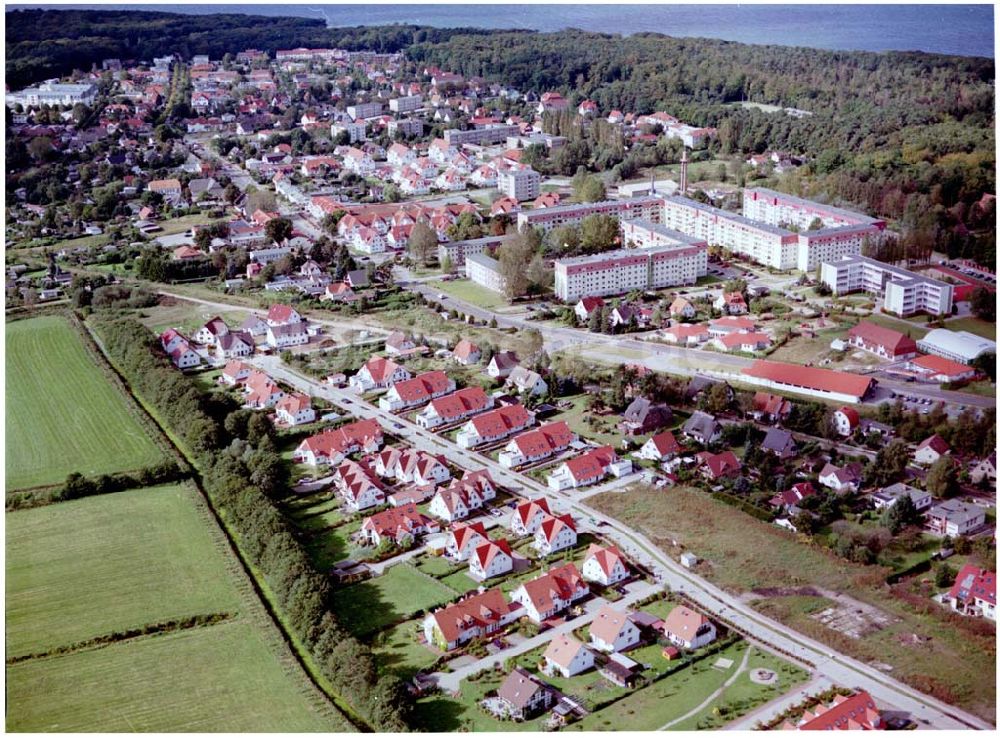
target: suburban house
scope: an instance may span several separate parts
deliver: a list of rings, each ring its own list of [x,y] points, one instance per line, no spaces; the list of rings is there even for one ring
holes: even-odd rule
[[[413,503],[401,506],[386,509],[366,518],[361,527],[361,532],[369,543],[378,546],[384,540],[390,540],[404,548],[419,535],[438,533],[441,529],[437,521],[419,512]]]
[[[681,452],[683,448],[671,431],[665,431],[658,434],[651,436],[643,445],[638,452],[638,456],[643,459],[661,462],[668,461]]]
[[[304,322],[303,318],[293,307],[279,303],[271,305],[265,318],[266,323],[270,326],[288,325],[288,324]]]
[[[534,622],[540,623],[563,611],[573,603],[589,595],[589,588],[574,563],[569,563],[550,570],[546,573],[524,583],[510,594],[512,601],[518,602],[524,607],[526,615]]]
[[[398,382],[409,379],[413,376],[406,368],[387,358],[381,357],[372,357],[349,379],[349,385],[358,392],[369,392],[375,390],[385,389]]]
[[[848,331],[846,342],[850,345],[891,361],[901,361],[915,357],[918,353],[916,342],[908,336],[898,331],[883,327],[867,321],[862,321]]]
[[[286,394],[266,373],[254,371],[248,378],[244,386],[245,396],[243,406],[254,409],[262,409],[274,407]]]
[[[908,362],[907,368],[924,379],[940,383],[948,382],[955,383],[974,379],[979,373],[978,369],[944,357],[932,354],[916,356]]]
[[[526,409],[523,405],[515,404],[501,407],[472,418],[461,428],[456,437],[456,443],[463,449],[475,448],[481,445],[501,440],[534,424],[534,414]]]
[[[831,463],[826,463],[818,476],[818,480],[820,484],[839,493],[856,492],[862,480],[862,466],[856,462],[852,462],[843,467],[839,467]]]
[[[516,390],[520,394],[527,394],[535,396],[544,395],[548,390],[548,385],[539,373],[525,368],[526,367],[518,366],[512,369],[505,382],[505,387]]]
[[[624,559],[617,547],[610,545],[606,547],[592,542],[589,547],[581,568],[581,574],[586,581],[595,583],[605,587],[613,585],[629,577],[629,571]]]
[[[576,524],[571,514],[567,513],[559,516],[549,515],[544,517],[534,535],[533,546],[538,552],[540,556],[547,556],[576,545],[577,539]]]
[[[904,496],[908,496],[913,503],[916,510],[921,511],[928,509],[933,504],[933,499],[930,493],[902,483],[895,483],[873,493],[871,499],[876,510],[881,510],[893,506]]]
[[[574,307],[574,312],[579,321],[584,322],[589,321],[591,315],[595,310],[599,311],[603,308],[605,304],[604,300],[599,297],[593,296],[588,296],[580,299]]]
[[[701,452],[696,455],[700,472],[711,481],[738,476],[742,470],[742,464],[733,452],[728,450],[720,453]]]
[[[624,476],[632,472],[631,460],[627,459],[619,459],[612,446],[604,446],[587,451],[563,463],[547,477],[547,484],[549,488],[557,491],[569,488],[576,488],[593,484],[601,480],[609,473],[617,477]]]
[[[727,315],[741,315],[748,313],[748,306],[742,293],[738,292],[727,292],[723,291],[713,303],[713,307]]]
[[[273,348],[278,349],[307,344],[309,340],[309,335],[305,322],[294,322],[285,324],[273,325],[269,325],[266,338],[266,343]]]
[[[850,437],[859,426],[860,422],[860,416],[856,409],[845,406],[836,410],[833,415],[833,421],[838,434],[844,437]]]
[[[675,323],[674,325],[662,331],[662,336],[664,340],[672,343],[676,343],[686,346],[691,346],[703,343],[709,340],[710,334],[706,326],[702,324],[687,324]]]
[[[192,348],[191,341],[178,331],[174,329],[169,329],[160,336],[161,346],[176,367],[180,369],[192,368],[199,365],[201,361],[200,355]]]
[[[612,653],[623,651],[636,646],[641,640],[640,630],[630,617],[628,612],[623,612],[615,609],[610,605],[605,605],[597,613],[594,619],[590,624],[589,631],[591,645],[597,650]]]
[[[302,441],[296,449],[293,457],[296,462],[315,466],[321,464],[332,466],[339,463],[347,455],[358,451],[375,452],[381,447],[383,440],[383,429],[374,418],[353,422],[335,429],[327,429]]]
[[[223,319],[219,316],[215,316],[209,320],[196,331],[192,337],[196,343],[212,346],[216,344],[219,337],[228,334],[230,329]]]
[[[978,529],[985,524],[985,509],[977,505],[969,505],[954,499],[944,501],[930,508],[925,514],[926,527],[929,531],[936,534],[953,538],[967,534]]]
[[[936,462],[943,456],[950,453],[950,448],[943,438],[935,433],[920,443],[915,449],[913,457],[916,462],[925,465],[931,465]]]
[[[499,454],[499,463],[506,468],[516,468],[552,457],[566,450],[578,438],[563,420],[543,425],[536,429],[524,432],[514,437]]]
[[[769,504],[773,507],[786,512],[790,512],[798,507],[800,502],[806,498],[814,496],[818,492],[810,482],[800,482],[793,485],[788,489],[775,495],[769,500]]]
[[[534,535],[544,519],[551,514],[550,508],[546,498],[542,497],[534,500],[526,500],[517,504],[511,516],[511,530],[515,536]]]
[[[481,357],[481,351],[479,347],[467,339],[461,339],[452,351],[452,358],[458,363],[464,366],[468,366],[478,363]]]
[[[253,339],[249,334],[242,332],[228,332],[218,337],[216,344],[216,349],[215,354],[220,359],[224,359],[241,358],[249,356],[254,353],[255,345]]]
[[[594,653],[585,645],[571,635],[561,634],[552,639],[543,655],[544,663],[543,672],[550,675],[556,673],[560,674],[564,678],[569,678],[593,668],[595,662]]]
[[[268,323],[256,314],[252,314],[239,325],[239,330],[249,333],[253,337],[263,336],[267,334]]]
[[[453,478],[448,486],[441,488],[436,492],[429,505],[428,511],[440,519],[451,522],[465,518],[473,511],[482,508],[486,502],[495,498],[496,490],[488,471],[483,469],[476,471],[466,471],[461,479]]]
[[[713,416],[702,411],[694,411],[690,417],[683,425],[682,432],[686,437],[699,443],[707,446],[721,438],[722,432],[722,427]]]
[[[224,383],[231,386],[244,382],[254,371],[253,366],[238,360],[232,360],[227,362],[222,372],[221,377]]]
[[[494,353],[487,367],[487,374],[494,379],[506,379],[510,374],[513,369],[519,365],[518,359],[515,353],[511,351],[502,351]]]
[[[871,696],[866,691],[860,691],[850,696],[836,695],[829,706],[820,704],[810,710],[805,710],[796,724],[788,720],[781,726],[781,730],[807,730],[811,731],[834,730],[882,730],[881,715]]]
[[[663,631],[668,640],[680,647],[687,649],[697,649],[714,641],[716,637],[716,629],[714,625],[708,618],[684,605],[678,605],[672,610],[664,621]]]
[[[780,422],[786,419],[791,412],[792,404],[789,400],[780,396],[764,392],[755,392],[753,399],[753,409],[750,415],[756,420],[766,423]]]
[[[523,720],[528,719],[549,709],[554,701],[554,696],[551,688],[520,667],[515,667],[497,690],[497,699],[501,704],[508,715],[515,720]]]
[[[969,471],[970,478],[973,483],[979,484],[985,480],[994,484],[997,476],[996,457],[996,452],[994,451],[987,457],[975,463]]]
[[[296,426],[310,423],[315,421],[316,415],[309,396],[302,393],[295,392],[281,398],[275,406],[276,416],[279,422],[287,426]]]
[[[374,457],[374,469],[379,476],[396,482],[423,486],[440,484],[449,481],[451,473],[443,456],[434,455],[420,449],[386,447]]]
[[[434,399],[415,416],[416,424],[425,429],[433,429],[439,426],[452,424],[489,409],[493,407],[494,399],[486,394],[481,387],[467,387],[447,395]]]
[[[445,551],[448,557],[456,561],[466,561],[479,546],[490,540],[483,522],[477,521],[469,524],[454,524],[448,534]]]
[[[504,540],[493,541],[487,540],[475,548],[469,559],[469,574],[474,580],[483,581],[513,571],[513,561],[510,545]]]
[[[630,436],[645,435],[670,424],[673,418],[673,414],[669,406],[665,403],[654,403],[643,397],[635,397],[623,413],[619,428],[623,434]]]
[[[697,313],[696,309],[690,301],[684,297],[678,296],[673,301],[669,307],[669,313],[671,317],[677,318],[690,319],[695,317]]]
[[[385,341],[385,352],[391,356],[397,356],[404,355],[413,351],[416,347],[415,342],[409,337],[401,331],[394,331],[388,335]]]
[[[409,379],[394,383],[379,400],[379,406],[382,410],[393,412],[419,406],[433,399],[454,391],[456,387],[454,380],[450,379],[444,371],[437,370],[423,373]]]
[[[761,446],[763,450],[773,455],[782,460],[786,460],[796,455],[797,447],[791,433],[785,430],[774,428],[770,428],[767,432]]]
[[[491,634],[498,631],[521,616],[521,608],[507,603],[500,589],[496,588],[473,594],[428,615],[424,622],[424,635],[427,643],[435,645],[442,650],[449,651],[475,638]]]
[[[959,572],[952,587],[948,593],[948,602],[954,610],[966,615],[982,617],[996,621],[996,573],[985,569],[981,569],[972,564],[966,564]]]
[[[760,332],[736,332],[714,338],[714,344],[719,350],[727,352],[738,351],[752,353],[768,348],[771,344],[771,339],[768,334]]]
[[[385,492],[377,477],[368,465],[348,459],[337,466],[333,472],[334,483],[350,510],[358,511],[381,505],[385,502]]]

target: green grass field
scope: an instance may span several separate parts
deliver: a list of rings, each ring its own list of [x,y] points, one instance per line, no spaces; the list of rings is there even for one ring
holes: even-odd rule
[[[131,627],[190,615],[238,611],[240,598],[225,568],[225,558],[216,550],[204,520],[200,518],[192,498],[195,492],[184,485],[140,489],[83,499],[7,514],[6,631],[8,656],[36,653]]]
[[[467,279],[461,279],[453,281],[445,282],[438,280],[431,281],[426,284],[441,292],[479,307],[490,309],[509,306],[503,295],[486,288]],[[446,310],[451,307],[446,299],[443,304]]]
[[[410,565],[404,563],[389,567],[383,575],[354,585],[336,590],[333,599],[333,606],[342,624],[355,635],[365,635],[381,629],[418,611],[441,605],[458,598],[458,593],[436,580],[422,574]]]
[[[244,732],[349,731],[348,723],[321,714],[304,690],[286,672],[250,622],[237,621],[156,637],[148,637],[57,657],[29,661],[7,667],[7,730],[20,732]]]
[[[152,464],[162,459],[162,453],[130,412],[125,399],[101,373],[66,320],[57,316],[46,316],[8,323],[5,346],[7,355],[6,490],[58,483],[74,470],[89,475],[134,469]]]
[[[967,316],[946,321],[945,326],[947,329],[955,331],[966,331],[993,341],[996,341],[996,323],[982,320],[973,316]]]

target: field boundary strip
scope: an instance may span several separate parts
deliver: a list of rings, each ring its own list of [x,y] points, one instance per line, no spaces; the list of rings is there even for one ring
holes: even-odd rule
[[[205,517],[214,538],[227,554],[228,567],[237,578],[238,588],[246,601],[250,623],[262,626],[258,630],[283,669],[303,685],[304,691],[322,715],[328,716],[335,722],[346,722],[359,731],[370,732],[370,728],[342,698],[322,688],[313,669],[307,664],[304,645],[300,651],[294,637],[284,625],[278,606],[270,595],[266,582],[256,576],[254,567],[246,558],[240,548],[235,535],[200,483],[200,473],[196,464],[188,459],[183,446],[160,421],[155,413],[141,396],[133,392],[130,384],[117,367],[90,326],[81,324],[91,337],[95,346],[104,356],[108,366],[133,398],[157,425],[166,439],[192,470],[192,476],[189,480],[196,493],[192,497],[197,507]]]

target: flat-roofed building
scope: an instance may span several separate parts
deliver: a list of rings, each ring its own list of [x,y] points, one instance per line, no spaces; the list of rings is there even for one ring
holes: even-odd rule
[[[699,277],[707,274],[707,245],[703,242],[688,246],[662,246],[638,249],[623,249],[587,256],[559,259],[554,262],[554,291],[563,302],[574,302],[584,296],[603,296],[623,294],[636,289],[649,290],[678,285],[694,285]]]
[[[575,226],[591,215],[605,215],[616,217],[621,221],[641,219],[654,223],[663,223],[663,197],[632,197],[624,200],[608,200],[591,203],[572,204],[519,212],[517,224],[519,230],[524,224],[546,232],[561,226]],[[689,235],[696,235],[686,231],[681,231]]]
[[[521,169],[497,172],[497,188],[504,195],[520,202],[536,199],[540,195],[541,177],[537,172],[530,168],[521,168]]]
[[[936,329],[931,331],[916,343],[919,350],[967,365],[971,363],[981,355],[996,352],[996,343],[990,340],[966,331],[953,331],[946,329]]]
[[[423,105],[423,98],[420,94],[389,99],[389,110],[396,113],[405,113],[414,111],[420,109]]]
[[[481,238],[458,241],[451,241],[439,244],[438,249],[438,255],[439,263],[444,263],[446,258],[450,260],[452,265],[456,267],[464,266],[468,257],[473,255],[485,253],[489,250],[499,247],[514,236],[490,236]]]
[[[467,256],[465,262],[466,275],[472,281],[495,292],[504,293],[505,289],[505,281],[500,272],[500,266],[498,261],[483,253]]]
[[[515,136],[520,132],[517,125],[496,124],[484,127],[465,130],[453,129],[446,129],[443,134],[444,138],[452,146],[468,145],[493,145],[504,143],[508,136]]]
[[[944,282],[857,254],[822,263],[820,278],[836,295],[859,291],[882,296],[884,310],[903,317],[922,312],[937,315],[951,314],[953,302],[953,286]]]

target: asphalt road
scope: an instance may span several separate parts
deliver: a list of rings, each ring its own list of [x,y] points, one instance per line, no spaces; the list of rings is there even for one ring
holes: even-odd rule
[[[466,469],[488,468],[496,482],[521,495],[547,495],[561,510],[573,513],[584,527],[596,527],[615,542],[629,558],[648,567],[658,581],[689,597],[709,612],[715,613],[762,644],[812,664],[814,674],[835,683],[868,691],[883,708],[893,708],[908,713],[923,727],[942,729],[993,729],[986,721],[910,688],[876,668],[839,653],[830,647],[790,630],[787,626],[758,613],[738,598],[684,568],[656,547],[646,536],[599,512],[578,499],[580,493],[573,490],[555,492],[528,477],[511,472],[489,458],[460,449],[449,441],[364,401],[351,391],[322,385],[283,366],[278,357],[255,357],[251,361],[278,379],[306,392],[322,397],[360,418],[377,418],[388,429],[404,438],[416,448],[443,454],[459,467]]]

